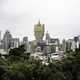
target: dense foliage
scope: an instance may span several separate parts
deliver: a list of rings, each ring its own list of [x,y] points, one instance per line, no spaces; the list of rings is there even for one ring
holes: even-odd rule
[[[61,61],[53,61],[51,64],[49,61],[49,65],[46,65],[48,66],[42,64],[40,60],[35,60],[29,56],[29,52],[28,54],[26,53],[25,52],[24,46],[20,46],[19,48],[11,49],[9,53],[10,54],[6,56],[8,57],[4,58],[0,57],[0,80],[80,80],[80,50],[78,49],[77,48],[75,52],[71,52],[65,54],[68,56]]]

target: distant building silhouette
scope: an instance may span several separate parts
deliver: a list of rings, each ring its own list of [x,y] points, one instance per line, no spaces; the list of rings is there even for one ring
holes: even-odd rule
[[[4,35],[3,39],[4,49],[5,51],[9,51],[8,50],[11,46],[12,37],[11,33],[7,30]]]

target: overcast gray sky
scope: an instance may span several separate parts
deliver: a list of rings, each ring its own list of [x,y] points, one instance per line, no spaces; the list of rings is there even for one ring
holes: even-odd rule
[[[10,31],[14,37],[18,37],[22,38],[24,36],[29,36],[30,41],[31,40],[35,38],[32,36],[34,36],[33,32],[34,24],[38,22],[39,18],[42,24],[43,22],[45,25],[46,32],[48,29],[48,31],[52,37],[57,37],[61,39],[64,38],[70,38],[74,36],[75,35],[79,35],[80,33],[80,0],[0,0],[0,30],[2,31],[2,35],[5,31],[6,30],[10,30]]]

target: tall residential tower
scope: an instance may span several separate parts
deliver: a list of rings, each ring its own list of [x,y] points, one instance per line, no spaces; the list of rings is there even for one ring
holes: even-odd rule
[[[8,51],[8,50],[11,46],[12,36],[8,30],[5,32],[3,39],[4,47],[5,52],[6,51]]]

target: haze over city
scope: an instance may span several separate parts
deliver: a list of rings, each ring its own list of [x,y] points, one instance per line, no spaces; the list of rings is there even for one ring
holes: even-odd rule
[[[35,24],[40,20],[42,24],[45,24],[45,27],[46,31],[44,32],[48,31],[52,37],[57,37],[61,39],[64,38],[70,38],[80,34],[80,21],[79,23],[80,19],[80,0],[0,0],[0,31],[2,31],[2,35],[5,31],[6,30],[10,30],[11,34],[15,37],[19,37],[22,38],[24,36],[28,36],[30,41],[31,40],[34,39],[34,31],[33,33],[34,24]]]
[[[80,80],[80,0],[0,0],[0,80]]]

